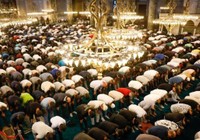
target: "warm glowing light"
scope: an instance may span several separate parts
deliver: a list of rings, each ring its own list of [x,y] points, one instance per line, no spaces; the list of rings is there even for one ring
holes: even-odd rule
[[[78,14],[78,12],[74,11],[67,11],[69,12],[64,12],[64,14],[70,14],[68,15],[73,14]]]
[[[79,64],[79,60],[75,60],[74,63],[77,68]]]
[[[161,10],[169,10],[169,7],[160,7]]]
[[[42,9],[42,12],[48,12],[46,13],[54,12],[54,9]]]
[[[87,60],[83,59],[82,58],[81,63],[83,66],[86,66],[86,61]]]
[[[16,21],[12,21],[4,23],[0,23],[0,28],[4,28],[11,25],[22,25],[31,24],[37,21],[37,19],[29,19],[27,20],[22,20]]]
[[[167,25],[185,25],[186,23],[186,21],[179,20],[175,19],[157,19],[153,21],[154,24]]]
[[[121,15],[119,16],[120,20],[137,20],[145,18],[143,16],[135,15],[125,15],[121,14],[123,15],[119,14]],[[118,17],[117,16],[113,16],[113,19],[117,19]]]
[[[84,15],[90,15],[92,14],[88,11],[80,11],[79,14]]]
[[[36,16],[47,15],[47,13],[43,12],[30,12],[32,13],[27,13],[27,16]]]
[[[199,17],[194,15],[173,15],[174,20],[175,19],[186,20],[195,20],[199,19]]]

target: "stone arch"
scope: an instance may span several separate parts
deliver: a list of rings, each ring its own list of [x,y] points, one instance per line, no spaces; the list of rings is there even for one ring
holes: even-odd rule
[[[183,28],[185,29],[182,31],[186,32],[191,33],[193,33],[193,32],[195,28],[194,22],[191,20],[189,20],[189,22],[188,20],[186,24]]]

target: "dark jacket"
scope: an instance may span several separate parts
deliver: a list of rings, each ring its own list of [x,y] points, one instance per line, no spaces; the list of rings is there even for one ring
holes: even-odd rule
[[[96,140],[104,140],[105,137],[109,137],[109,134],[103,130],[99,128],[95,127],[91,128],[88,132],[88,136],[89,135]]]
[[[104,121],[102,122],[98,125],[99,128],[105,131],[111,135],[116,132],[114,131],[118,128],[120,127],[116,124],[112,122],[106,121]]]
[[[120,129],[124,129],[128,124],[128,123],[127,119],[122,116],[123,115],[117,114],[112,114],[111,118],[110,116],[110,121],[117,124],[117,126],[118,124]]]

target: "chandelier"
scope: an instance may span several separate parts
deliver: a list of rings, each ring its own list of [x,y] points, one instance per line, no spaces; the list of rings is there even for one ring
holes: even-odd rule
[[[67,11],[63,13],[69,15],[78,14],[78,12],[74,11]]]
[[[91,16],[91,13],[88,11],[79,11],[81,12],[77,12],[81,15]]]
[[[49,13],[43,12],[31,12],[26,14],[28,15],[26,16],[31,16],[29,17],[36,16],[44,16],[48,14]]]
[[[54,9],[42,9],[41,12],[31,12],[27,13],[27,16],[32,17],[37,16],[35,17],[41,16],[45,16],[54,12]]]
[[[78,11],[80,12],[74,11],[67,11],[63,13],[67,15],[77,14],[89,16],[92,14],[88,11]]]
[[[42,9],[42,12],[49,13],[55,12],[54,11],[54,9]]]
[[[89,6],[88,2],[90,1],[85,1],[84,4],[83,8],[84,6],[84,11],[65,11],[64,14],[69,15],[80,15],[87,16],[91,16],[91,14],[89,10]]]
[[[99,73],[102,73],[104,70],[118,66],[120,67],[126,65],[129,60],[142,57],[144,55],[145,49],[138,44],[140,43],[134,40],[142,38],[142,34],[135,30],[129,29],[129,38],[122,36],[127,34],[128,30],[120,30],[112,28],[108,29],[108,27],[104,27],[109,11],[107,0],[92,0],[89,6],[90,13],[92,17],[95,21],[95,31],[92,32],[93,36],[91,39],[85,39],[83,42],[71,44],[66,44],[59,49],[57,53],[61,54],[66,65],[70,66],[81,67],[91,66],[97,69]],[[113,38],[118,35],[119,39]],[[137,32],[138,36],[134,36],[136,34]],[[133,36],[135,38],[131,38]]]
[[[8,9],[7,8],[3,9],[0,9],[0,14],[12,14],[13,12],[17,12],[17,9],[16,8],[12,8]]]
[[[153,22],[154,24],[158,24],[162,26],[165,26],[169,34],[170,33],[171,33],[173,28],[176,26],[183,26],[185,25],[187,21],[178,19],[176,18],[174,18],[173,13],[173,12],[177,5],[175,1],[176,0],[170,0],[167,6],[169,10],[168,16],[164,18],[155,19]]]
[[[90,18],[91,14],[89,10],[90,1],[89,0],[85,0],[84,3],[84,7],[83,11],[79,11],[79,14],[85,16],[89,16]]]
[[[189,11],[190,5],[190,0],[187,0],[184,7],[184,11],[183,14],[177,14],[173,15],[174,20],[175,19],[188,21],[191,20],[197,20],[199,17],[195,15],[190,15]]]
[[[32,24],[38,21],[36,20],[38,19],[27,19],[25,20],[19,20],[11,21],[4,23],[6,22],[1,23],[0,21],[0,29],[3,28],[14,25],[14,26],[17,25],[25,25]]]
[[[113,19],[116,19],[117,21],[117,28],[124,28],[127,22],[130,21],[133,23],[137,20],[143,19],[145,17],[138,15],[137,15],[136,11],[135,13],[136,5],[135,7],[135,2],[129,0],[123,1],[125,0],[117,0],[116,7],[114,8],[114,12]]]

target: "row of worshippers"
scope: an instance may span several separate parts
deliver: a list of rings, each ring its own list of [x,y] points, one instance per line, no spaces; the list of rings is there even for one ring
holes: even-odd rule
[[[0,37],[1,38],[0,49],[0,68],[1,102],[1,112],[0,121],[1,130],[4,130],[5,126],[13,125],[14,131],[18,134],[17,130],[21,130],[24,136],[24,125],[28,128],[33,128],[34,136],[39,139],[44,137],[46,134],[46,128],[52,132],[52,129],[43,125],[41,127],[43,131],[39,128],[41,123],[35,124],[34,122],[42,120],[47,124],[49,124],[53,129],[64,130],[66,126],[66,112],[70,110],[71,113],[72,104],[70,95],[65,94],[65,89],[68,89],[64,84],[57,81],[58,79],[61,80],[66,79],[66,77],[72,70],[62,66],[60,69],[53,69],[53,64],[57,64],[60,57],[54,53],[58,45],[66,43],[68,41],[74,41],[81,37],[81,34],[88,31],[87,25],[79,24],[77,28],[66,25],[51,25],[41,26],[43,25],[16,26],[10,27],[5,30],[6,34]],[[85,88],[81,87],[76,89],[82,91],[85,95]],[[56,115],[53,111],[55,107],[58,111]],[[59,94],[54,95],[54,91]],[[62,120],[60,116],[64,116]],[[62,108],[67,109],[67,111],[62,109]],[[61,114],[60,112],[59,108],[61,108]],[[50,83],[54,81],[54,84]],[[32,126],[33,122],[35,125]],[[37,132],[39,130],[42,132]]]
[[[67,111],[68,109],[70,115],[72,115],[73,109],[73,101],[76,101],[75,102],[79,100],[77,96],[73,99],[74,95],[77,95],[77,91],[72,90],[66,91],[66,94],[54,94],[55,91],[51,88],[56,89],[56,88],[56,87],[64,84],[64,88],[58,88],[57,87],[58,91],[56,92],[65,91],[65,88],[69,88],[74,87],[74,85],[75,81],[63,80],[63,82],[62,83],[50,83],[54,80],[57,82],[57,77],[58,78],[60,74],[59,73],[56,69],[51,69],[54,67],[50,67],[46,66],[48,68],[42,67],[38,67],[39,65],[37,66],[39,70],[29,69],[32,71],[30,71],[26,69],[23,74],[30,77],[33,81],[35,80],[36,87],[43,90],[43,92],[39,91],[39,92],[34,91],[34,87],[32,92],[31,90],[30,92],[30,85],[34,83],[34,82],[31,82],[26,80],[22,80],[23,75],[16,70],[17,67],[4,70],[2,73],[10,75],[11,75],[6,82],[10,83],[9,82],[9,80],[13,81],[14,80],[12,89],[16,88],[17,89],[13,91],[19,91],[17,92],[21,93],[20,89],[30,93],[24,93],[20,95],[20,101],[22,100],[22,105],[28,108],[32,107],[33,105],[37,107],[38,105],[40,109],[36,108],[30,109],[32,110],[26,109],[26,111],[29,115],[31,119],[33,119],[41,116],[43,108],[36,103],[32,103],[33,99],[42,103],[45,98],[47,98],[46,101],[51,100],[52,100],[53,103],[52,96],[56,103],[56,109],[60,110],[61,107],[66,108],[67,105]],[[122,97],[117,97],[123,104],[123,100],[121,100],[124,96],[128,97],[132,97],[132,93],[126,88],[121,88],[125,92],[114,92],[114,96],[112,97],[112,92],[110,92],[111,97],[115,98],[116,93],[117,93]],[[97,94],[102,93],[102,91],[101,87],[107,87],[107,82],[106,84],[104,80],[97,80],[97,86],[94,86],[94,95],[99,95]],[[13,114],[18,108],[17,104],[13,103],[12,99],[17,97],[19,96],[15,96],[11,98],[11,104],[8,109],[13,108]],[[5,99],[9,96],[10,92],[5,92],[5,90],[3,87],[2,91],[7,94],[4,99]],[[52,102],[47,109],[50,109],[46,112],[51,112],[51,106],[54,106]],[[23,60],[20,62],[18,58],[17,65],[24,64]],[[61,110],[61,111],[64,114],[60,115],[65,118],[66,117],[65,113],[67,112]],[[34,59],[36,60],[42,60],[41,59],[39,55]],[[9,67],[11,65],[16,66],[15,61],[13,64],[12,61],[10,65],[8,62]],[[45,71],[49,72],[47,71],[52,70],[50,75]],[[14,99],[14,102],[19,102],[18,97],[18,99]],[[45,121],[48,125],[48,119],[44,119],[47,121]],[[110,103],[106,104],[110,104],[113,107],[114,104]],[[92,87],[92,81],[89,86]],[[19,87],[15,87],[17,86],[15,85],[16,83]],[[67,93],[69,96],[65,97]],[[123,75],[122,79],[126,76]],[[4,65],[4,68],[8,67]],[[154,85],[153,81],[151,85]],[[119,81],[124,81],[120,79]],[[128,77],[130,75],[128,74],[127,74]],[[38,78],[38,74],[39,76],[39,81]],[[5,100],[4,101],[7,103],[7,101]],[[39,57],[40,59],[36,59]],[[21,89],[20,87],[21,85],[22,87]],[[105,107],[101,107],[104,108],[103,111]],[[43,59],[44,57],[41,58]],[[93,69],[92,72],[94,71]],[[41,84],[40,82],[41,79]],[[96,98],[95,96],[94,99]]]
[[[185,99],[181,100],[177,95],[175,87],[172,86],[168,84],[164,84],[160,87],[168,88],[170,86],[171,90],[169,90],[170,99],[167,101],[173,103],[173,105],[171,105],[171,111],[173,112],[165,114],[165,119],[156,121],[155,124],[156,126],[149,128],[148,131],[143,131],[148,133],[150,134],[144,134],[140,135],[137,139],[162,139],[173,138],[177,135],[180,135],[181,130],[186,123],[186,118],[188,119],[192,116],[192,112],[199,113],[200,108],[199,107],[199,103],[200,103],[198,99],[192,99],[192,97],[185,97]],[[131,105],[127,108],[130,110],[132,109],[132,113],[136,113],[140,114],[144,113],[143,115],[147,113],[148,111],[155,110],[155,102],[160,103],[159,99],[161,98],[166,99],[167,91],[165,90],[156,89],[152,91],[151,92],[151,93],[145,97],[143,101],[139,103],[139,106],[135,105]],[[77,138],[83,137],[86,139],[97,139],[99,138],[104,139],[108,139],[110,133],[106,133],[106,132],[110,132],[105,127],[101,128],[101,124],[100,122],[99,128],[94,127],[88,132],[88,135],[84,133],[81,133],[77,135],[74,139],[79,139]],[[113,129],[113,130],[111,134],[118,134],[118,129]],[[120,119],[117,119],[125,125],[126,123]],[[112,115],[110,121],[113,122]],[[140,124],[146,123],[146,119],[145,121]],[[181,103],[176,103],[178,102],[179,99]],[[115,123],[118,124],[117,120]],[[200,93],[196,93],[197,95]],[[98,129],[100,128],[103,130]],[[198,74],[197,77],[198,79]]]

